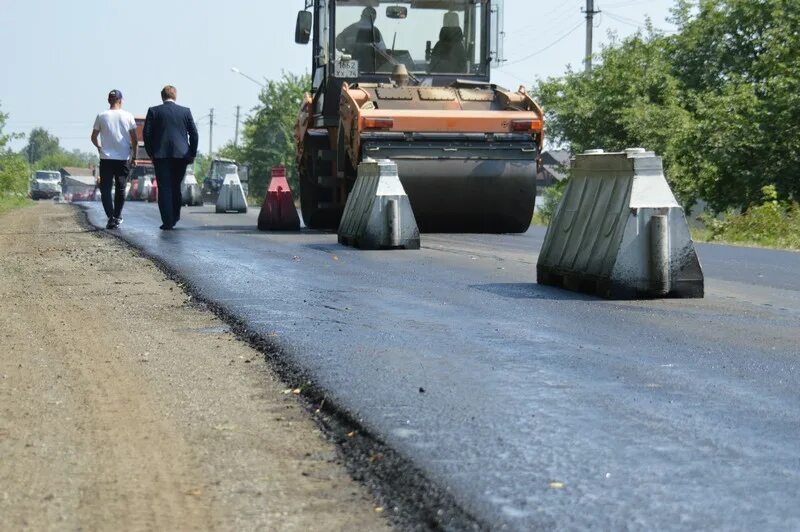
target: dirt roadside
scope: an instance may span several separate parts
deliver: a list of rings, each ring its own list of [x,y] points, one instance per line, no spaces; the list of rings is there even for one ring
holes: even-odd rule
[[[188,297],[153,264],[110,238],[83,228],[78,222],[79,213],[66,205],[42,204],[0,216],[0,529],[176,530],[199,529],[240,530],[379,530],[389,528],[364,487],[350,479],[332,444],[326,442],[299,402],[269,370],[261,354],[236,339],[214,315],[191,306]]]

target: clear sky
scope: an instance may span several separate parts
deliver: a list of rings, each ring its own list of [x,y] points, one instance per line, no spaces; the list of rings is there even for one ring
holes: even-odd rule
[[[303,0],[140,0],[136,2],[88,0],[0,0],[0,51],[0,109],[10,115],[6,131],[26,132],[39,125],[60,138],[63,147],[92,151],[89,137],[95,114],[106,107],[105,99],[110,88],[122,90],[126,109],[143,116],[149,106],[160,103],[159,89],[167,83],[177,86],[179,102],[192,108],[201,133],[200,150],[208,152],[208,109],[215,108],[214,149],[233,138],[236,106],[241,106],[243,116],[257,103],[258,85],[231,71],[232,66],[255,79],[279,77],[282,71],[303,72],[310,68],[310,47],[293,44],[295,13],[304,6]],[[584,0],[505,0],[505,66],[492,74],[494,82],[514,89],[522,83],[529,85],[537,78],[562,74],[567,64],[581,69],[585,40]],[[609,30],[623,37],[636,31],[649,15],[656,27],[668,31],[673,28],[666,20],[674,0],[596,0],[596,7],[604,12],[595,18],[595,49],[607,41]],[[25,141],[17,141],[12,147],[19,150]]]

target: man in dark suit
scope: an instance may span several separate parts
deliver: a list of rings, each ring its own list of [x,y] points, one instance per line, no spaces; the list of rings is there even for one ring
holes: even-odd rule
[[[162,104],[148,109],[143,131],[145,149],[153,162],[158,186],[158,203],[162,221],[161,230],[171,230],[180,218],[181,200],[181,183],[184,177],[187,165],[193,163],[197,153],[198,141],[198,133],[190,109],[176,104],[177,90],[172,85],[166,85],[161,92]]]

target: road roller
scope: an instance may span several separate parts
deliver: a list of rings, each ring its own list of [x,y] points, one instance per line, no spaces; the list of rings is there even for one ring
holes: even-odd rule
[[[543,111],[522,86],[516,92],[490,83],[490,68],[502,62],[502,2],[497,0],[305,0],[305,9],[298,13],[294,41],[312,45],[312,86],[301,104],[295,129],[296,157],[302,214],[306,226],[317,229],[336,229],[356,178],[358,165],[364,158],[394,160],[421,232],[517,233],[526,231],[531,221],[536,195],[535,179],[543,141]]]

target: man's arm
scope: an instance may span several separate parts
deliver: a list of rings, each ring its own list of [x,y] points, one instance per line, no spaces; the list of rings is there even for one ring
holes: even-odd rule
[[[101,150],[101,146],[98,140],[99,135],[100,131],[99,129],[93,129],[92,133],[90,138],[92,143],[96,148],[99,152]]]
[[[137,158],[138,140],[136,128],[134,123],[134,129],[129,131],[130,136],[131,150],[130,164],[134,165]]]
[[[98,154],[102,154],[101,147],[100,143],[98,142],[98,138],[100,131],[99,129],[93,129],[92,133],[90,138],[92,143],[98,150]],[[96,177],[96,184],[100,184],[100,178],[99,173]],[[97,127],[97,125],[94,126]]]
[[[101,145],[98,141],[98,137],[100,133],[100,116],[98,115],[95,120],[93,127],[92,133],[90,138],[93,145],[97,148],[99,153],[101,149]]]
[[[153,147],[152,144],[153,112],[152,108],[149,108],[146,117],[143,128],[143,140],[146,152],[151,160],[153,159],[152,151]]]
[[[187,109],[188,113],[188,118],[187,129],[189,136],[189,156],[192,162],[196,158],[197,150],[198,149],[199,137],[196,125],[190,110]]]

